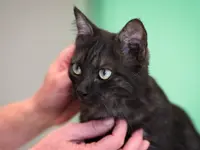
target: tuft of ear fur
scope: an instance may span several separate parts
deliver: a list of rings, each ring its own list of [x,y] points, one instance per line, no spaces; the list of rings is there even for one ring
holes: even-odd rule
[[[120,41],[126,44],[134,44],[135,42],[139,42],[145,45],[146,47],[147,45],[147,35],[146,30],[142,22],[138,19],[133,19],[129,21],[123,28],[120,32],[119,31],[118,37]]]
[[[74,13],[76,21],[77,31],[78,29],[78,35],[91,35],[91,37],[94,33],[94,27],[95,27],[91,21],[76,7],[74,5]]]
[[[148,49],[147,46],[147,33],[145,28],[142,22],[138,19],[132,19],[126,24],[118,34],[117,37],[121,44],[122,52],[126,54],[130,54],[139,60],[144,60],[147,54]]]

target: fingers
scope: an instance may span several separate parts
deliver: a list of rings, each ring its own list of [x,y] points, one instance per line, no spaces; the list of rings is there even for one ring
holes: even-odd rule
[[[121,148],[123,146],[125,137],[126,136],[127,128],[127,123],[123,120],[118,120],[116,123],[116,125],[112,133],[112,135],[109,135],[104,138],[98,142],[97,143],[96,142],[94,146],[99,148],[99,150],[105,149],[106,150],[115,150]]]
[[[135,150],[139,150],[141,143],[142,145],[143,139],[143,131],[141,130],[137,130],[139,131],[136,131],[128,141],[124,147],[123,150],[130,150],[134,149]]]
[[[139,129],[141,130],[139,130],[134,133],[133,134],[124,147],[123,150],[147,150],[149,146],[149,142],[145,140],[143,140],[143,130]]]
[[[72,140],[82,140],[89,139],[95,137],[100,136],[104,134],[110,130],[114,125],[114,119],[110,118],[110,119],[94,121],[90,121],[85,123],[79,123],[71,124],[71,127],[69,131],[68,132],[68,137]],[[70,134],[69,132],[70,130]]]
[[[139,150],[147,150],[149,148],[150,144],[148,141],[144,140],[140,146]]]
[[[66,75],[68,72],[68,66],[71,60],[71,58],[73,55],[75,49],[75,45],[73,44],[69,46],[62,51],[61,51],[59,55],[53,62],[50,66],[51,70],[50,68],[51,72],[56,72],[56,74],[59,70],[59,72],[65,70],[66,70]]]
[[[64,62],[69,63],[70,60],[74,52],[75,46],[74,44],[67,47],[67,48],[62,51],[61,52],[58,59],[60,60],[58,61],[66,61]]]
[[[55,124],[61,124],[69,120],[78,113],[79,109],[80,109],[80,105],[78,101],[76,100],[74,100],[70,102],[67,106],[67,108],[65,108],[65,110],[60,116],[57,120],[56,118]]]

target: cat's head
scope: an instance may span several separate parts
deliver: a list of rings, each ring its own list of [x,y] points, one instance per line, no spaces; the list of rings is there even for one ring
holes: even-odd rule
[[[75,94],[81,102],[81,112],[83,115],[82,120],[97,119],[114,116],[115,117],[120,117],[122,111],[125,113],[123,109],[132,105],[137,107],[142,103],[137,101],[137,95],[141,93],[148,75],[148,59],[147,34],[144,25],[139,19],[130,20],[118,33],[111,33],[100,28],[95,25],[78,9],[74,7],[75,20],[78,32],[75,44],[76,46],[75,52],[70,65],[69,74],[70,78],[72,81]]]

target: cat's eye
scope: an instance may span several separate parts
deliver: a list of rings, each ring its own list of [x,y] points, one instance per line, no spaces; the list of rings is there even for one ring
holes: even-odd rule
[[[82,71],[81,70],[80,66],[77,64],[73,64],[72,67],[73,72],[77,75],[80,75]]]
[[[107,69],[101,69],[99,72],[99,77],[104,80],[106,80],[111,76],[112,72],[111,70]]]

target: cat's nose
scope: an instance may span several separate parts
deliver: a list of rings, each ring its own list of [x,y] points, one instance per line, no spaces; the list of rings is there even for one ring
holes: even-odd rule
[[[87,89],[82,87],[78,87],[77,90],[78,95],[81,97],[86,97],[88,94]]]

